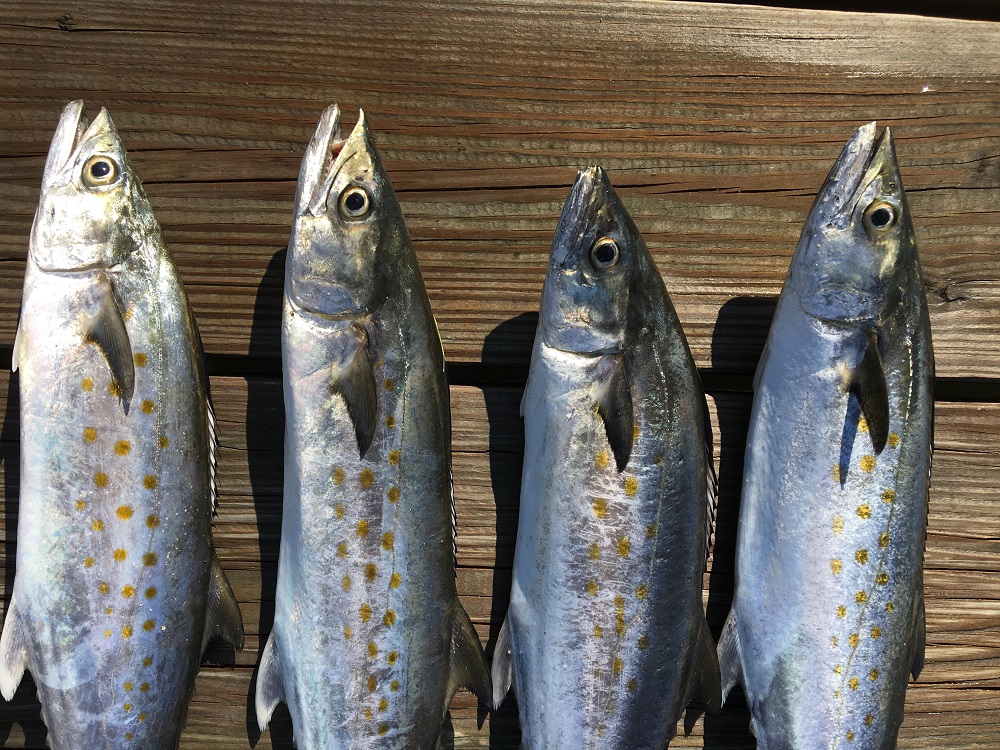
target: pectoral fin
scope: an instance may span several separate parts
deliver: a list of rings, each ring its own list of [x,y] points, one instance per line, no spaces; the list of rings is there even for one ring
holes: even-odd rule
[[[865,354],[859,366],[850,373],[850,391],[856,394],[862,412],[868,425],[870,434],[876,455],[880,454],[886,445],[889,429],[889,410],[887,385],[877,342],[877,332],[872,328],[868,333],[868,342]]]
[[[216,638],[220,638],[238,650],[242,650],[244,643],[244,632],[240,610],[227,578],[213,551],[210,576],[209,591],[205,630],[202,645],[203,652],[210,641]]]
[[[513,659],[509,625],[509,617],[505,617],[495,645],[491,668],[493,692],[492,699],[492,706],[494,710],[499,709],[512,684],[513,674]]]
[[[491,704],[493,696],[492,682],[481,643],[468,615],[459,603],[455,609],[452,626],[451,669],[448,694],[453,696],[459,687],[468,687],[484,704]]]
[[[597,412],[603,421],[607,437],[616,461],[617,470],[621,472],[629,461],[633,443],[634,419],[632,400],[625,369],[624,358],[619,356],[608,357],[609,366],[606,372],[605,382],[594,385]]]
[[[12,372],[17,372],[23,354],[24,338],[22,334],[22,327],[19,320],[19,323],[16,332],[12,355]]]
[[[28,664],[28,632],[16,606],[16,596],[12,596],[0,638],[0,693],[8,701],[12,700]]]
[[[371,444],[374,435],[377,409],[375,377],[366,346],[362,345],[357,348],[355,355],[346,366],[338,371],[331,385],[331,391],[342,395],[346,403],[347,409],[354,426],[360,456],[363,457]]]
[[[723,704],[730,690],[742,679],[742,666],[735,609],[731,609],[724,626],[717,649],[717,653],[721,679],[721,696]]]
[[[285,696],[281,658],[273,631],[269,636],[263,651],[257,675],[255,694],[255,711],[259,728],[261,732],[266,728],[278,703],[286,701]]]
[[[720,667],[715,645],[708,627],[707,621],[702,618],[700,624],[696,647],[693,659],[690,694],[690,698],[713,715],[721,709],[722,703],[722,695],[720,677]]]
[[[88,317],[85,323],[85,334],[86,340],[98,346],[108,363],[113,382],[119,387],[121,399],[126,415],[134,392],[135,380],[135,373],[132,349],[121,310],[119,306],[110,280],[102,278],[97,283],[98,302],[94,314]]]

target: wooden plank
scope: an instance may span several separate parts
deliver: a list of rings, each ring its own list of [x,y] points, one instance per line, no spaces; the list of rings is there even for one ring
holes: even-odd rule
[[[851,129],[874,118],[893,126],[916,225],[932,312],[939,376],[998,378],[1000,249],[1000,58],[983,52],[1000,46],[1000,26],[942,19],[679,3],[513,2],[359,0],[285,3],[176,0],[72,9],[44,0],[9,0],[0,18],[0,250],[0,343],[11,345],[30,221],[34,211],[44,154],[61,106],[75,96],[110,106],[175,254],[211,353],[276,358],[278,299],[297,165],[321,108],[336,98],[352,123],[359,104],[367,108],[417,247],[450,361],[526,365],[549,242],[576,168],[598,161],[607,167],[656,256],[701,367],[746,374],[754,367],[777,293],[811,199]]]
[[[927,667],[909,694],[900,748],[971,748],[1000,731],[1000,576],[1000,512],[988,489],[1000,485],[1000,404],[940,403],[936,415],[936,441],[925,576],[928,630]],[[282,389],[276,379],[213,378],[212,385],[220,437],[220,509],[214,534],[219,553],[240,603],[248,636],[246,649],[238,655],[213,647],[202,671],[182,747],[246,747],[248,692],[262,637],[271,627],[280,518]],[[516,527],[522,441],[518,407],[520,388],[452,387],[453,441],[458,524],[458,585],[462,599],[483,641],[492,647],[506,608]],[[704,591],[709,620],[717,637],[731,597],[736,521],[750,396],[719,393],[709,398],[720,490],[716,531]],[[5,507],[0,532],[3,548],[0,591],[6,603],[12,581],[18,457],[16,396],[11,399],[11,377],[0,375],[0,413],[5,414],[0,440]],[[455,748],[516,748],[518,740],[515,710],[508,704],[478,730],[475,700],[463,692],[453,704],[452,721]],[[737,696],[720,716],[699,724],[691,738],[679,738],[671,747],[753,748],[745,707]],[[31,687],[23,687],[12,705],[0,704],[0,739],[9,747],[42,747],[43,735]],[[287,713],[279,713],[275,727],[257,747],[290,747]]]

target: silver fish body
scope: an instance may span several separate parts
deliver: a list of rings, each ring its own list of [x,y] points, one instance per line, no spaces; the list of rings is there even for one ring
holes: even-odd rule
[[[14,363],[20,374],[21,471],[16,577],[0,643],[0,690],[10,700],[26,667],[33,673],[51,748],[176,748],[205,642],[214,634],[243,645],[238,608],[216,558],[211,538],[213,437],[198,337],[187,301],[148,202],[105,110],[88,126],[79,101],[65,108],[49,153],[29,251]]]
[[[923,561],[931,448],[933,360],[928,314],[912,226],[889,131],[876,140],[874,122],[859,129],[847,144],[813,206],[780,298],[757,377],[747,448],[738,537],[734,602],[719,647],[725,689],[742,681],[760,749],[895,749],[909,674],[919,674],[924,651]]]
[[[303,161],[287,265],[282,337],[286,422],[284,507],[274,626],[264,651],[257,681],[256,713],[263,728],[279,700],[290,706],[297,746],[303,750],[354,748],[436,748],[447,707],[458,686],[467,685],[488,697],[489,676],[480,642],[457,596],[454,564],[449,401],[441,343],[401,212],[362,116],[349,138],[341,141],[336,105],[324,112]]]
[[[716,709],[720,700],[718,667],[703,608],[702,589],[711,506],[711,455],[706,444],[706,406],[699,378],[682,330],[648,250],[601,168],[592,168],[579,174],[556,231],[522,411],[525,423],[525,455],[510,606],[494,655],[495,704],[499,704],[512,680],[518,701],[524,748],[534,750],[597,748],[660,749],[674,736],[679,717],[692,698]]]

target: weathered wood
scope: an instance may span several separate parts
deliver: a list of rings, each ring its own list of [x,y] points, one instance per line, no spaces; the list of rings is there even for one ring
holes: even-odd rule
[[[1000,82],[1000,26],[953,20],[654,2],[399,2],[359,0],[348,2],[250,3],[170,1],[77,9],[39,0],[10,0],[0,19],[0,248],[0,342],[12,342],[28,229],[35,207],[44,154],[61,106],[75,96],[110,107],[149,193],[185,279],[210,352],[275,357],[281,265],[272,258],[286,244],[299,159],[321,108],[336,98],[352,123],[358,106],[366,106],[409,222],[450,360],[525,365],[550,237],[576,168],[598,161],[608,168],[645,236],[673,295],[700,366],[745,374],[751,372],[807,208],[841,145],[856,125],[875,118],[894,127],[926,272],[940,376],[998,377],[1000,257]]]
[[[1000,485],[1000,404],[941,403],[936,411],[936,441],[925,576],[928,626],[927,667],[910,691],[900,748],[967,748],[1000,731],[997,691],[1000,686],[1000,512],[988,489]],[[242,654],[213,647],[201,672],[183,747],[245,747],[247,742],[247,700],[251,674],[272,619],[280,514],[281,434],[281,387],[276,379],[213,378],[212,386],[220,437],[220,508],[214,535],[218,550],[241,606],[248,638]],[[508,387],[453,387],[453,443],[458,523],[458,585],[462,599],[484,642],[493,646],[506,606],[516,525],[522,442],[518,406],[521,389]],[[749,402],[748,394],[715,394],[710,400],[720,490],[715,542],[704,582],[710,624],[717,635],[728,610],[731,593],[736,521]],[[12,579],[16,512],[17,398],[0,401],[5,418],[0,438],[6,506],[0,533],[4,550],[1,594],[5,603]],[[475,701],[465,692],[456,698],[452,714],[456,748],[514,748],[517,743],[516,715],[509,705],[477,731]],[[744,706],[737,697],[724,711],[674,747],[752,748]],[[9,731],[8,746],[40,747],[42,735],[31,688],[24,687],[12,707],[0,705],[0,738]],[[280,713],[275,728],[261,740],[263,749],[274,735],[276,747],[289,748],[287,714]],[[0,376],[0,394],[10,396],[10,376]],[[25,739],[11,724],[26,723]]]

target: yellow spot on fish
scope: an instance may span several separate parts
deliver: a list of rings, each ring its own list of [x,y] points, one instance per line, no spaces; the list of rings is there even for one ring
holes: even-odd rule
[[[873,714],[870,713],[865,716],[864,721],[865,725],[868,726],[872,726],[873,722],[874,722],[874,718]]]
[[[400,458],[400,451],[397,449],[391,449],[388,454],[388,461],[391,465],[395,466],[399,464]]]
[[[873,471],[876,465],[875,458],[870,455],[866,455],[861,458],[860,463],[860,467],[864,472],[869,473]]]
[[[849,686],[852,691],[857,690],[859,685],[859,681],[857,677],[852,677],[849,681]]]
[[[366,707],[364,712],[365,718],[370,721],[373,717],[373,713],[371,709],[371,708]]]
[[[143,413],[147,414],[151,414],[155,411],[156,407],[155,403],[153,401],[146,399],[141,404],[141,409]]]
[[[93,479],[95,486],[102,489],[108,486],[108,476],[103,472],[95,472]]]
[[[627,538],[623,537],[618,540],[617,545],[617,552],[620,557],[627,557],[630,551],[630,542]]]
[[[369,642],[367,649],[368,653],[371,658],[376,658],[378,654],[378,649],[376,644],[372,641],[373,642]]]
[[[378,727],[378,732],[380,736],[385,736],[388,732],[389,728],[387,724],[383,723]]]
[[[363,538],[367,536],[369,530],[368,525],[368,521],[362,518],[357,524],[357,532],[358,536]]]
[[[336,503],[334,507],[334,511],[337,518],[342,520],[345,514],[345,509],[342,503]]]
[[[857,514],[860,518],[865,519],[870,518],[871,514],[871,507],[867,504],[861,504],[857,509]]]
[[[149,683],[145,682],[143,682],[140,686],[140,692],[145,693],[149,691],[150,687]]]
[[[833,519],[832,528],[833,532],[838,535],[842,533],[844,528],[844,521],[842,517],[837,516]]]
[[[147,516],[146,522],[147,528],[154,529],[158,527],[160,523],[159,517],[153,514]]]
[[[157,487],[158,481],[156,477],[152,475],[146,475],[143,480],[143,485],[146,489],[151,490],[155,489]]]
[[[401,585],[401,576],[398,572],[394,572],[391,576],[390,581],[390,587],[395,589]]]
[[[866,591],[858,591],[855,597],[856,603],[861,604],[865,603],[868,598]]]
[[[882,634],[882,629],[878,626],[874,626],[871,631],[871,637],[876,640],[880,638]]]
[[[838,675],[842,673],[842,666],[838,664],[839,665],[835,665],[834,670],[833,670],[835,674],[839,674]]]
[[[648,585],[644,583],[639,585],[636,590],[636,594],[637,598],[642,599],[646,598],[648,594]]]
[[[899,445],[900,437],[898,433],[893,432],[888,435],[887,442],[890,448],[895,448]]]
[[[126,691],[131,691],[133,688],[133,684],[130,682],[125,682],[123,686]]]
[[[396,423],[395,417],[392,415],[388,415],[385,420],[386,427],[389,429],[393,429],[395,427]]]
[[[124,626],[122,629],[122,636],[127,639],[132,638],[133,630],[131,626]]]
[[[90,392],[93,387],[93,380],[89,377],[84,377],[81,382],[81,387],[84,392]]]
[[[386,378],[384,381],[384,390],[390,391],[395,388],[395,384],[394,380],[390,378]]]
[[[143,555],[143,562],[145,566],[151,567],[156,565],[158,560],[156,553],[150,552]]]
[[[603,636],[603,628],[600,626],[595,626],[593,630],[593,633],[596,638],[602,638]]]
[[[337,544],[336,553],[338,557],[343,558],[347,556],[347,546],[345,542],[341,542]]]
[[[890,489],[886,489],[882,494],[882,500],[887,503],[891,503],[895,500],[896,494],[894,490]]]
[[[833,559],[830,564],[831,570],[834,574],[840,574],[842,571],[842,564],[841,560],[837,559]]]
[[[133,508],[127,505],[122,505],[116,510],[116,514],[120,520],[127,520],[131,518],[133,514]]]
[[[150,657],[145,657],[142,662],[143,666],[143,667],[147,667],[151,666],[152,662],[152,658]]]
[[[610,463],[608,454],[605,450],[601,450],[596,453],[595,458],[595,464],[599,470],[603,470],[607,469]]]
[[[124,456],[128,455],[131,451],[131,446],[129,442],[125,440],[120,440],[115,444],[114,449],[116,454],[120,456]]]
[[[383,549],[388,551],[393,549],[394,545],[394,536],[392,532],[386,532],[382,538],[382,545]]]
[[[367,681],[367,685],[369,692],[375,692],[377,685],[377,681],[375,675],[370,675]]]
[[[836,612],[838,618],[845,618],[847,611],[845,605],[838,605]]]
[[[128,740],[132,740],[134,735],[131,732],[127,732],[125,735],[125,739]]]
[[[154,587],[149,587],[145,590],[144,594],[147,599],[153,599],[157,594],[157,589]]]
[[[649,540],[656,536],[657,528],[656,524],[651,524],[646,527],[646,536]]]
[[[638,648],[643,650],[647,648],[649,644],[648,636],[643,635],[638,638]]]
[[[394,623],[396,619],[396,615],[394,611],[390,609],[385,614],[383,618],[383,622],[386,626],[391,627]]]
[[[864,416],[861,416],[858,423],[858,431],[864,433],[869,433],[869,427],[867,421]]]
[[[370,619],[371,615],[371,607],[367,604],[363,604],[359,611],[362,622],[366,622]]]
[[[342,587],[345,591],[350,590],[351,586],[351,580],[349,576],[344,576],[342,580]]]
[[[831,469],[831,476],[833,480],[838,482],[841,481],[842,476],[843,472],[843,467],[839,464],[835,464]]]
[[[91,525],[93,530],[99,532],[104,529],[104,523],[99,519],[94,519]]]
[[[398,658],[398,652],[394,650],[389,652],[387,656],[387,660],[388,664],[393,665],[397,662]]]
[[[366,580],[370,582],[375,580],[377,576],[377,568],[373,563],[368,563],[365,568],[365,576]]]
[[[164,435],[158,439],[158,444],[159,448],[163,449],[167,448],[170,444],[170,438]]]
[[[147,714],[145,713],[142,713],[138,714],[137,719],[139,722],[143,722],[147,718]]]
[[[98,587],[99,592],[103,594],[110,594],[110,586],[105,582],[101,582]]]
[[[118,397],[122,397],[122,389],[120,385],[117,381],[112,380],[109,384],[108,391],[111,396]]]
[[[878,680],[880,673],[878,668],[873,668],[869,675],[869,679],[874,682]]]
[[[97,432],[95,428],[91,427],[85,427],[83,433],[84,439],[88,442],[94,442],[97,437]]]
[[[848,730],[846,734],[846,738],[848,742],[853,742],[854,736],[854,735],[853,731]]]
[[[378,708],[379,711],[383,711],[387,710],[388,706],[388,702],[386,698],[382,698],[379,703]]]
[[[860,637],[858,633],[852,633],[849,635],[848,642],[852,648],[857,648],[860,641]]]
[[[112,633],[110,629],[106,629],[104,632],[104,636],[107,638],[110,638]]]
[[[78,500],[76,503],[76,509],[79,510],[85,510],[87,505],[86,502],[82,500]]]
[[[892,613],[894,610],[894,605],[892,602],[888,602],[885,607],[885,611],[888,613]]]
[[[113,555],[113,559],[118,562],[124,561],[127,557],[127,552],[123,549],[119,548],[114,550]]]
[[[607,509],[607,500],[603,498],[596,498],[592,501],[592,505],[595,516],[599,519],[604,519]]]
[[[105,612],[106,610],[106,614],[109,615],[113,614],[113,608],[109,606],[107,606]]]
[[[126,712],[127,712],[131,711],[133,707],[131,703],[125,703],[123,707]]]
[[[393,486],[388,489],[387,496],[389,502],[394,503],[398,501],[400,493],[398,487]]]
[[[626,496],[633,496],[637,493],[638,487],[638,480],[633,476],[629,476],[624,479],[623,485]]]
[[[393,680],[390,684],[390,691],[392,692],[396,692],[399,690],[400,684],[398,680]]]
[[[140,367],[144,367],[148,362],[148,358],[145,353],[139,352],[134,355],[134,362],[136,366]]]
[[[601,556],[600,550],[599,546],[595,543],[591,543],[588,548],[588,555],[591,560],[599,560]]]
[[[585,589],[586,593],[592,596],[596,595],[598,588],[598,583],[592,579],[587,581],[585,585]]]
[[[616,657],[613,661],[613,673],[617,675],[621,674],[623,670],[623,662],[620,658]]]
[[[838,645],[838,638],[834,635],[831,639],[831,646],[835,649]]]
[[[632,678],[627,681],[626,688],[629,692],[635,692],[637,685],[636,678]]]
[[[876,582],[879,585],[884,585],[888,583],[889,577],[886,572],[882,572],[877,575]]]
[[[122,590],[122,595],[126,598],[131,598],[135,594],[135,590],[133,586],[129,585],[125,585]]]
[[[352,638],[352,630],[349,626],[345,626],[343,631],[344,633],[345,638],[349,640]]]
[[[885,548],[889,545],[890,537],[887,532],[883,532],[880,536],[879,543],[880,548]]]
[[[869,558],[869,554],[867,549],[858,549],[855,555],[855,559],[858,564],[863,565],[867,563]]]
[[[342,485],[344,478],[344,469],[338,466],[334,468],[332,476],[333,480],[336,485]]]
[[[370,468],[365,468],[360,473],[359,478],[359,482],[362,489],[367,489],[371,487],[374,481],[374,474]]]

